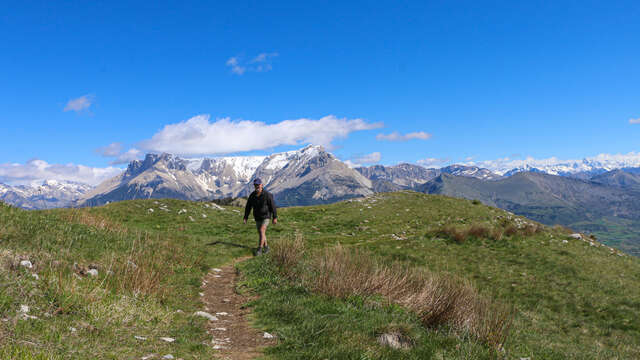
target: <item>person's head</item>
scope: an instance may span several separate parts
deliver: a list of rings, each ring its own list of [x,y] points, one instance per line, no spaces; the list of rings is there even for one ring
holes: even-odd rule
[[[263,186],[262,182],[260,178],[255,178],[253,182],[255,190],[259,192],[261,192],[263,188]]]

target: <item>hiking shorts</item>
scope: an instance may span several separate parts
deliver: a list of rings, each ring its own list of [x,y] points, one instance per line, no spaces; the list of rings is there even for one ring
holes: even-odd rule
[[[268,226],[270,219],[268,218],[264,219],[256,219],[256,227],[259,231],[262,226]]]

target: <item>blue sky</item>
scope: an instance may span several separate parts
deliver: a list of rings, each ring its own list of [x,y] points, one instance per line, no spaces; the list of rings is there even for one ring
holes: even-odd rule
[[[337,157],[355,162],[363,158],[389,165],[404,162],[429,164],[527,157],[573,159],[605,154],[637,153],[640,133],[640,21],[640,4],[636,1],[497,1],[237,2],[110,2],[99,4],[84,2],[20,2],[4,5],[0,20],[0,165],[4,165],[4,181],[11,179],[7,169],[37,158],[49,164],[71,164],[104,169],[125,156],[163,149],[195,149],[200,153],[261,154],[298,148],[311,141],[325,141]],[[188,135],[199,129],[202,145]],[[402,136],[414,133],[412,140]]]

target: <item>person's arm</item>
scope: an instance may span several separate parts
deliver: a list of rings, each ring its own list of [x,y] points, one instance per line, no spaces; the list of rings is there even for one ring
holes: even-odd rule
[[[272,218],[273,223],[276,223],[277,221],[277,207],[273,198],[273,196],[270,192],[269,194],[269,205],[270,211],[273,215]]]
[[[248,198],[245,208],[244,221],[246,223],[248,219],[249,215],[251,211],[252,205],[251,207],[252,195],[254,194],[251,194]]]

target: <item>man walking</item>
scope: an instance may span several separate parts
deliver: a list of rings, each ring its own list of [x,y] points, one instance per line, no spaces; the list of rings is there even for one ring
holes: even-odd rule
[[[269,248],[267,244],[266,231],[269,221],[272,217],[272,223],[277,225],[277,210],[275,202],[271,193],[263,189],[263,185],[260,177],[253,180],[255,191],[250,194],[245,208],[244,223],[246,224],[250,213],[252,209],[257,229],[259,236],[259,246],[257,251],[257,255],[268,252]]]

